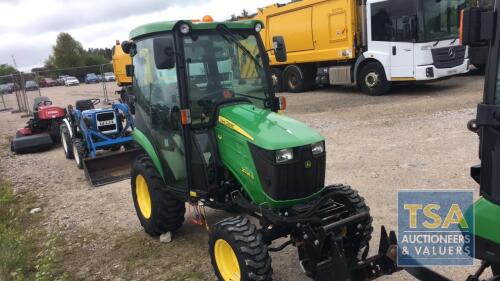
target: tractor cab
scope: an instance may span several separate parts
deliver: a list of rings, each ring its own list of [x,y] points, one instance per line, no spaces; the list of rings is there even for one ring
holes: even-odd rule
[[[262,27],[262,23],[258,21],[227,23],[179,21],[150,24],[137,28],[131,32],[132,41],[122,42],[122,49],[132,56],[133,66],[127,66],[129,75],[134,77],[133,83],[136,96],[136,127],[135,136],[139,143],[146,142],[142,147],[150,147],[159,155],[155,163],[167,184],[180,194],[203,197],[209,192],[216,189],[222,177],[218,168],[221,164],[220,153],[217,145],[222,135],[215,129],[220,122],[230,127],[243,138],[248,138],[249,134],[232,121],[220,116],[220,111],[233,105],[247,105],[255,110],[262,109],[261,116],[280,110],[280,99],[275,97],[268,67],[268,56],[258,33]],[[286,57],[282,38],[277,37],[276,51],[281,58]]]

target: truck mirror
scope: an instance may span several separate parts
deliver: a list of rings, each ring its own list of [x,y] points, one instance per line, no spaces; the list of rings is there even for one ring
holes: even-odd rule
[[[160,37],[154,39],[153,43],[154,47],[154,55],[156,67],[159,69],[171,69],[175,67],[175,61],[174,44],[172,38],[166,37]]]
[[[493,12],[480,8],[472,7],[474,8],[467,8],[463,10],[461,16],[460,37],[462,45],[467,45],[481,43],[487,41],[493,40],[493,26],[494,17]]]
[[[277,62],[286,62],[287,60],[287,55],[285,43],[283,36],[274,36],[273,39],[273,45],[275,56]]]
[[[124,41],[121,43],[121,47],[124,53],[129,54],[130,54],[130,52],[134,44],[133,42],[129,41]]]
[[[134,75],[135,68],[134,65],[130,64],[128,65],[126,65],[126,76],[129,77],[133,77]]]

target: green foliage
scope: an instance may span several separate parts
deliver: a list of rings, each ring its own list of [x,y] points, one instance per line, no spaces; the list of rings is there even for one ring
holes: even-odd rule
[[[17,73],[18,71],[17,69],[9,65],[5,64],[1,64],[0,67],[0,76],[3,76]]]
[[[103,49],[101,48],[85,50],[80,42],[76,40],[68,33],[63,32],[58,35],[56,43],[53,47],[53,53],[45,62],[45,69],[62,69],[67,68],[89,66],[93,65],[106,64],[111,61],[111,49]]]
[[[29,196],[24,195],[22,200],[14,197],[10,184],[0,178],[0,281],[17,280],[34,280],[38,281],[65,280],[70,280],[66,274],[56,274],[57,269],[58,241],[56,237],[48,237],[45,232],[40,226],[40,218],[27,212],[32,207]]]

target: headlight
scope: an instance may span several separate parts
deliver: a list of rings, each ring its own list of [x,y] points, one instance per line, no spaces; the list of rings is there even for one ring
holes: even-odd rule
[[[258,34],[262,29],[262,24],[261,23],[257,23],[256,25],[255,23],[255,30]]]
[[[185,35],[187,35],[190,31],[190,26],[188,24],[184,23],[182,24],[181,24],[179,28],[180,28],[180,32]]]
[[[312,151],[313,155],[317,155],[321,154],[325,151],[324,146],[324,142],[320,142],[318,143],[312,144]]]
[[[281,163],[293,160],[293,149],[285,149],[277,151],[276,152],[276,163]]]

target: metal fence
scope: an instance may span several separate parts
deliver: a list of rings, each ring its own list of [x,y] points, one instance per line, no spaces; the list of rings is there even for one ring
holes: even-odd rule
[[[74,67],[63,69],[45,70],[29,73],[22,72],[5,76],[0,76],[0,112],[9,111],[13,113],[24,113],[22,117],[32,115],[34,110],[32,102],[36,96],[44,96],[54,87],[65,87],[65,78],[71,76],[77,79],[80,84],[91,83],[97,83],[101,85],[97,88],[94,88],[92,95],[102,98],[103,103],[107,104],[112,103],[108,91],[109,86],[108,82],[115,83],[111,75],[106,75],[106,73],[113,73],[112,64],[97,65],[82,67]],[[94,79],[86,79],[87,75]]]

